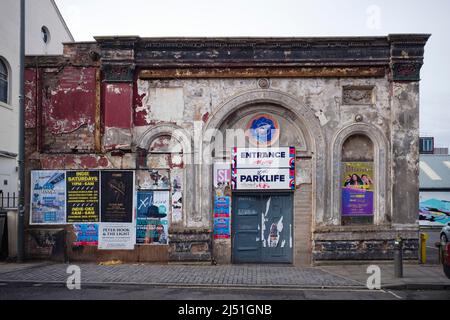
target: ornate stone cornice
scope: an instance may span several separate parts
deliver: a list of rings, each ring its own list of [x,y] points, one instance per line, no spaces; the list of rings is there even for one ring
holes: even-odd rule
[[[38,58],[39,62],[47,66],[53,63],[69,64],[76,58],[84,63],[82,55],[92,55],[91,59],[98,58],[98,62],[92,62],[92,65],[100,65],[103,72],[103,80],[109,82],[132,82],[135,68],[142,71],[141,75],[151,78],[158,77],[168,78],[173,77],[229,77],[246,75],[251,76],[282,76],[283,70],[287,72],[287,76],[347,77],[382,76],[389,75],[390,81],[420,81],[420,69],[423,63],[424,47],[430,35],[426,34],[394,34],[382,37],[328,37],[306,38],[143,38],[131,36],[95,37],[96,43],[80,43],[71,44],[66,51],[71,54],[60,58]]]
[[[391,51],[390,53],[391,57],[390,62],[392,81],[420,81],[420,70],[423,64],[424,52],[424,47],[430,35],[426,34],[419,34],[403,35],[393,34],[388,37],[391,44]]]

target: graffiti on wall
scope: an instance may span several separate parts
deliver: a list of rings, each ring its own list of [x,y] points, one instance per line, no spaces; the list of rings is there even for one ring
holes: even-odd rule
[[[419,225],[434,225],[441,226],[446,224],[450,222],[450,192],[420,192],[419,213]]]

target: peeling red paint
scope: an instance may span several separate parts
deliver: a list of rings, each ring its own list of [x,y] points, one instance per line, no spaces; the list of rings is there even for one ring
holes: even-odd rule
[[[41,159],[41,168],[44,169],[98,169],[105,168],[109,167],[109,163],[108,159],[104,156],[94,155],[53,155],[49,156],[43,156]]]
[[[30,68],[25,70],[25,82],[24,86],[25,92],[25,128],[29,129],[32,128],[36,128],[36,116],[37,98],[36,91],[37,93],[36,72],[37,72],[35,68]]]
[[[46,74],[45,77],[42,92],[42,103],[45,127],[53,134],[60,134],[72,132],[84,125],[93,126],[95,123],[95,101],[96,85],[95,80],[96,68],[92,67],[87,68],[71,67],[66,67],[58,74]],[[45,80],[49,80],[46,85]]]
[[[80,166],[84,168],[95,168],[97,165],[97,160],[95,156],[85,156],[80,158]]]
[[[208,120],[209,116],[209,112],[206,112],[204,115],[203,113],[202,120],[205,124]]]
[[[41,168],[44,169],[57,169],[74,168],[76,165],[74,156],[70,155],[57,155],[53,156],[48,156],[41,158]]]
[[[108,167],[109,163],[108,159],[104,157],[100,157],[100,159],[98,161],[98,165],[101,167]]]
[[[171,169],[175,169],[179,168],[180,169],[184,168],[184,164],[182,159],[183,155],[181,154],[171,154],[168,158],[169,166]],[[178,162],[174,162],[173,159],[175,157],[179,157],[181,158],[180,160],[182,161]]]
[[[104,85],[104,123],[106,127],[127,128],[131,128],[132,122],[132,85],[128,83],[109,83]]]
[[[143,110],[139,110],[141,111],[135,111],[134,114],[134,125],[137,126],[145,126],[149,125],[146,120],[146,117],[147,113]]]
[[[134,99],[134,103],[133,110],[134,110],[133,115],[133,124],[136,126],[143,126],[148,125],[146,118],[147,113],[143,110],[136,111],[138,107],[139,108],[143,106],[143,100],[146,95],[146,93],[142,93],[141,95],[138,94],[137,90],[137,85],[138,84],[134,83],[133,95]]]

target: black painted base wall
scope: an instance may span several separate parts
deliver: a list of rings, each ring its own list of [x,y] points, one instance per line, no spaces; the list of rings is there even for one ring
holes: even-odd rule
[[[334,241],[315,241],[313,256],[314,260],[392,260],[394,256],[394,240],[349,240],[338,240]],[[406,260],[418,260],[419,240],[417,239],[404,239],[403,244],[403,258]]]
[[[203,262],[211,261],[211,234],[209,231],[197,230],[186,230],[177,232],[171,231],[169,234],[169,243],[170,247],[169,258],[170,261],[190,261]]]

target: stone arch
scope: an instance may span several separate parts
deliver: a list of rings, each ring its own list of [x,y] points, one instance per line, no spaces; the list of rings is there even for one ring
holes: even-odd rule
[[[136,147],[144,149],[148,148],[151,142],[155,139],[163,135],[169,135],[176,140],[182,145],[183,149],[183,153],[190,155],[192,154],[192,140],[189,135],[187,131],[183,128],[173,124],[159,124],[149,128],[142,134],[137,138],[136,143]]]
[[[312,186],[313,190],[312,217],[312,221],[322,221],[328,200],[327,199],[325,186],[326,154],[326,146],[324,134],[319,122],[312,109],[302,104],[294,97],[284,92],[266,89],[259,89],[241,93],[229,99],[220,105],[217,108],[208,119],[203,128],[202,150],[210,142],[212,137],[206,133],[211,129],[218,129],[221,125],[232,113],[241,108],[249,105],[261,103],[267,103],[290,111],[296,116],[297,126],[304,128],[303,133],[308,145],[308,153],[312,160]],[[197,184],[201,191],[200,194],[205,195],[212,195],[212,181],[210,165],[204,163],[199,171],[202,177],[201,184]],[[208,219],[207,213],[211,212],[210,199],[206,197],[202,199],[198,199],[201,203],[201,212],[203,212],[203,219]]]
[[[374,169],[375,173],[374,204],[374,224],[382,224],[388,222],[387,211],[389,207],[388,189],[389,187],[387,183],[389,175],[388,168],[388,156],[389,144],[388,140],[382,131],[377,127],[367,123],[354,123],[343,128],[336,133],[332,141],[331,166],[332,173],[331,208],[331,224],[340,225],[341,221],[341,188],[340,184],[341,176],[341,169],[342,147],[345,141],[351,136],[357,134],[361,134],[366,136],[372,141],[374,148]]]
[[[171,137],[181,144],[183,151],[184,175],[184,185],[185,187],[183,191],[184,202],[183,207],[183,222],[185,226],[187,223],[187,217],[191,216],[195,210],[196,190],[195,185],[196,181],[190,177],[194,177],[195,171],[192,158],[193,142],[187,130],[179,126],[170,123],[168,124],[159,124],[151,127],[141,134],[136,140],[135,149],[139,148],[147,150],[152,142],[157,138],[166,135]]]

